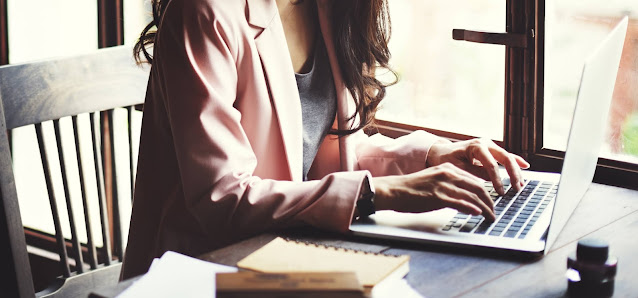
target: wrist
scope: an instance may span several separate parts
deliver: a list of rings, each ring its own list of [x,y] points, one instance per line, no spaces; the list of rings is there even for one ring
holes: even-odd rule
[[[440,148],[452,143],[450,140],[445,139],[441,139],[432,144],[431,146],[426,157],[426,161],[425,162],[426,168],[428,167],[435,166],[441,164],[440,159]]]
[[[389,180],[392,179],[388,176],[384,177],[375,177],[371,178],[372,183],[375,188],[375,208],[377,211],[382,210],[387,210],[391,209],[390,206],[390,197],[391,199],[390,190],[390,185]]]

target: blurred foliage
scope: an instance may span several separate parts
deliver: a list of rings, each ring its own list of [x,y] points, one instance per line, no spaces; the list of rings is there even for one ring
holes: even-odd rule
[[[627,119],[623,127],[622,133],[623,145],[625,153],[633,155],[638,156],[638,112],[634,112],[631,116],[627,117]]]

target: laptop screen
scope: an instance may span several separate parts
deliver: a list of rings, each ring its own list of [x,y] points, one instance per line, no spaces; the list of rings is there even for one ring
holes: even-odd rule
[[[545,253],[547,253],[552,246],[591,183],[605,132],[608,114],[616,79],[628,24],[628,18],[624,17],[586,61],[583,70],[570,131],[554,209],[547,237]]]

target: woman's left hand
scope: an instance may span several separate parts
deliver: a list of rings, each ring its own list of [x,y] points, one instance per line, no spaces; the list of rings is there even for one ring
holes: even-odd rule
[[[522,157],[508,152],[488,139],[471,139],[471,140],[455,142],[443,142],[435,143],[430,149],[426,162],[427,167],[439,165],[448,162],[480,178],[491,181],[499,194],[504,195],[504,187],[499,172],[498,163],[504,166],[510,177],[511,184],[517,190],[521,190],[523,183],[521,172],[521,168],[529,168],[529,164]]]

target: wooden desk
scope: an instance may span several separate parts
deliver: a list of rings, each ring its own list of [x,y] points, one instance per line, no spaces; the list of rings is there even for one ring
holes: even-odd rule
[[[546,256],[538,260],[524,261],[462,251],[451,251],[446,248],[396,242],[386,242],[326,233],[312,230],[313,235],[305,235],[294,231],[286,236],[297,239],[342,247],[392,254],[410,254],[410,272],[407,276],[408,283],[426,297],[559,297],[564,296],[567,284],[565,276],[567,255],[575,251],[578,239],[587,236],[599,237],[609,241],[612,255],[619,257],[619,264],[614,297],[634,296],[638,294],[638,267],[638,255],[636,251],[638,247],[638,191],[629,190],[597,184],[593,184],[577,208],[552,249]],[[277,235],[265,234],[201,256],[202,259],[233,266],[241,259],[272,240]]]
[[[426,297],[561,297],[565,295],[567,285],[565,276],[567,255],[575,251],[578,239],[587,236],[599,237],[609,241],[611,249],[610,254],[619,257],[619,264],[614,297],[638,296],[638,267],[638,255],[635,251],[638,247],[638,240],[635,236],[638,229],[638,191],[629,190],[597,184],[593,184],[573,214],[551,251],[542,259],[523,261],[514,259],[449,249],[440,247],[374,240],[305,229],[287,232],[282,235],[304,241],[317,242],[322,244],[389,254],[410,254],[410,273],[406,276],[409,284]],[[243,258],[281,234],[264,234],[224,248],[200,256],[201,259],[233,266]]]

